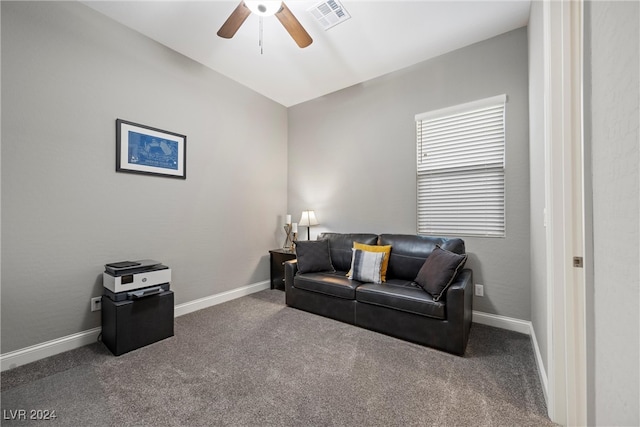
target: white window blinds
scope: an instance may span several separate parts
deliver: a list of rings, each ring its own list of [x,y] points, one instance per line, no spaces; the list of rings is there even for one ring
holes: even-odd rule
[[[418,233],[430,235],[449,235],[499,237],[505,237],[505,184],[504,179],[505,157],[505,112],[506,94],[473,102],[417,115],[417,203]]]

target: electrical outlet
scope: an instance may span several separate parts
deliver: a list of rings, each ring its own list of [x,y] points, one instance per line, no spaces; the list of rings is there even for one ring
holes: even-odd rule
[[[485,296],[484,295],[484,286],[481,284],[475,284],[475,295],[481,297]]]
[[[93,312],[102,310],[101,309],[101,303],[102,297],[93,297],[95,298],[91,298],[91,311]]]

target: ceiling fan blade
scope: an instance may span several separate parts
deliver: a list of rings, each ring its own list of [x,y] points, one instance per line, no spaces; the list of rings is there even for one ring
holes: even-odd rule
[[[313,40],[297,19],[283,1],[281,10],[275,14],[278,19],[300,48],[304,48],[310,45]]]
[[[233,37],[237,31],[246,19],[251,13],[248,7],[246,6],[244,1],[241,1],[240,3],[227,19],[218,31],[217,34],[220,37],[229,39]]]

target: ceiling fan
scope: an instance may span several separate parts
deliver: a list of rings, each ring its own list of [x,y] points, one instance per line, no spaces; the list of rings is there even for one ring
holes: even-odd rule
[[[227,19],[218,31],[217,35],[223,38],[232,38],[240,27],[251,13],[254,13],[261,17],[265,17],[275,15],[300,48],[304,48],[310,45],[313,40],[304,28],[283,1],[255,1],[245,0],[240,3]]]

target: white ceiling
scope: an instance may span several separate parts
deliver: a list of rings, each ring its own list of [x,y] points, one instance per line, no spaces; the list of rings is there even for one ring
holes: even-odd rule
[[[285,2],[314,40],[308,48],[300,49],[275,17],[264,18],[263,25],[264,54],[259,51],[259,18],[254,15],[250,15],[232,39],[222,39],[215,34],[241,0],[219,0],[215,1],[84,1],[88,6],[182,54],[195,60],[287,107],[342,89],[523,26],[528,22],[530,0],[412,1],[375,1],[341,0],[352,18],[326,31],[307,10],[319,1],[290,0]]]

